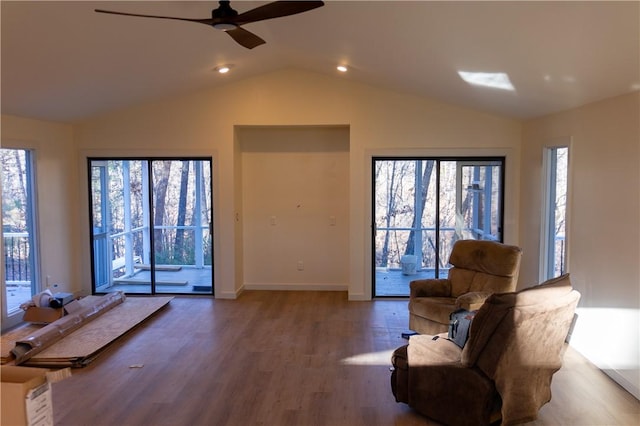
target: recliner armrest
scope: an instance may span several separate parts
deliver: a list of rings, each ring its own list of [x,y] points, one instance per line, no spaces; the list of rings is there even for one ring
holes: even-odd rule
[[[469,292],[459,296],[456,300],[456,309],[464,309],[468,311],[475,311],[479,309],[483,305],[486,300],[492,293],[488,292]]]
[[[423,297],[451,297],[451,282],[447,279],[424,279],[422,280],[415,280],[410,282],[410,298]]]

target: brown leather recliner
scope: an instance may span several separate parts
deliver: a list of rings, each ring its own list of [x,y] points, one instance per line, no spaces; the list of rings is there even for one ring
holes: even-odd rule
[[[470,311],[477,310],[492,293],[514,291],[517,283],[522,252],[519,247],[491,241],[471,240],[460,240],[455,243],[448,262],[453,266],[449,271],[447,279],[429,279],[415,280],[410,283],[409,316],[409,328],[421,334],[435,334],[448,331],[449,314],[460,307]]]
[[[567,338],[580,296],[572,287],[568,275],[557,278],[519,292],[492,294],[478,311],[471,325],[469,338],[462,350],[442,333],[435,341],[431,335],[418,335],[410,337],[409,344],[397,349],[393,356],[392,389],[397,401],[406,403],[417,411],[439,422],[450,425],[487,425],[501,418],[503,426],[535,420],[540,408],[551,399],[551,377],[561,366]]]

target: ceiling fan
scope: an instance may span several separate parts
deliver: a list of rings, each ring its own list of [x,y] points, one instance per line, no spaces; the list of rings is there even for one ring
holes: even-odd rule
[[[213,10],[210,18],[197,19],[152,15],[138,14],[105,10],[96,8],[94,12],[129,16],[178,20],[204,24],[225,32],[229,35],[238,43],[247,49],[251,49],[265,43],[263,39],[241,27],[242,25],[263,20],[272,19],[296,14],[304,12],[320,7],[324,5],[324,1],[275,1],[239,14],[236,10],[232,9],[229,1],[219,1],[219,7]]]

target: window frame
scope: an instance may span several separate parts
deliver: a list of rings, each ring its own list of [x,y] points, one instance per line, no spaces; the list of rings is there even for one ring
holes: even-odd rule
[[[27,227],[29,230],[29,262],[31,270],[30,284],[31,296],[43,290],[42,281],[40,249],[39,220],[37,176],[36,170],[37,162],[37,153],[35,148],[16,144],[6,143],[3,140],[2,149],[25,151],[25,170],[24,172],[26,181],[28,202],[27,213]],[[0,215],[0,231],[3,241],[2,248],[0,249],[3,259],[1,266],[2,279],[1,283],[2,299],[1,310],[2,330],[6,330],[22,322],[22,310],[15,310],[9,313],[6,295],[6,272],[4,242],[4,228],[3,215]],[[0,200],[5,196],[2,193],[2,188],[0,185]]]
[[[499,237],[492,240],[504,243],[506,222],[505,211],[507,200],[507,165],[509,155],[505,153],[474,152],[467,155],[463,153],[456,155],[437,153],[438,154],[429,153],[413,155],[390,155],[386,153],[378,155],[372,152],[369,158],[370,162],[370,196],[369,201],[370,205],[371,225],[370,249],[371,297],[378,299],[401,297],[405,297],[409,295],[397,294],[381,294],[377,291],[376,272],[376,233],[384,229],[377,227],[375,218],[376,210],[375,192],[376,188],[375,165],[377,161],[435,161],[434,172],[436,176],[435,183],[435,192],[441,194],[441,163],[446,162],[456,162],[456,192],[460,185],[460,172],[462,167],[469,166],[493,167],[500,166],[499,181],[501,195],[497,207],[499,214]],[[439,235],[441,230],[440,219],[440,196],[436,196],[436,211],[435,232]],[[441,250],[439,238],[435,238],[435,251],[439,257]],[[435,276],[442,278],[438,262],[435,263]]]
[[[96,282],[96,256],[94,242],[96,234],[93,222],[93,208],[92,197],[93,193],[92,172],[92,167],[106,167],[110,161],[120,162],[139,161],[144,163],[141,172],[146,176],[143,180],[143,185],[151,190],[152,163],[166,161],[185,161],[208,162],[211,175],[209,184],[211,217],[208,227],[212,239],[211,256],[211,279],[211,290],[200,290],[192,295],[201,296],[214,296],[215,286],[215,262],[214,258],[215,252],[213,244],[214,198],[214,158],[210,155],[189,155],[185,156],[175,155],[152,156],[146,155],[131,156],[127,155],[99,155],[86,157],[87,177],[87,201],[89,228],[88,236],[90,241],[91,287],[92,294],[104,294],[110,292]],[[136,291],[126,294],[141,295],[173,294],[180,295],[191,295],[191,292],[181,292],[159,291],[156,283],[154,253],[152,248],[154,244],[153,237],[153,231],[147,236],[142,241],[150,255],[147,261],[151,266],[152,272],[148,290]],[[147,214],[151,215],[154,208],[151,191],[142,199]],[[108,215],[107,205],[102,199],[101,208],[104,214]],[[149,215],[146,227],[154,228],[153,219]],[[102,186],[108,182],[108,177],[101,175]],[[106,235],[110,233],[107,226],[103,231]],[[108,258],[112,257],[109,251]],[[107,284],[106,289],[112,286]],[[132,267],[133,263],[126,267]],[[113,279],[110,275],[109,280]]]
[[[543,147],[542,160],[541,216],[540,233],[539,280],[541,282],[569,272],[569,217],[570,205],[571,139],[562,139]],[[561,266],[559,274],[555,274],[556,264],[555,259],[556,255],[555,242],[557,236],[553,228],[557,222],[555,216],[557,193],[557,165],[559,149],[566,149],[566,180],[564,222],[564,240]]]

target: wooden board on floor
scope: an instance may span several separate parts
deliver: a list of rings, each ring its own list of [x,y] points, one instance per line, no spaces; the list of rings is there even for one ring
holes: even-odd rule
[[[170,302],[174,297],[128,297],[125,302],[113,308],[36,355],[22,365],[40,367],[81,367],[86,365],[98,356],[105,347],[138,325]]]
[[[2,334],[0,338],[1,345],[0,346],[1,364],[5,364],[14,361],[15,357],[11,352],[17,341],[25,339],[26,337],[46,326],[46,324],[39,324],[26,322]],[[81,299],[89,303],[98,300],[104,296],[89,295]]]

